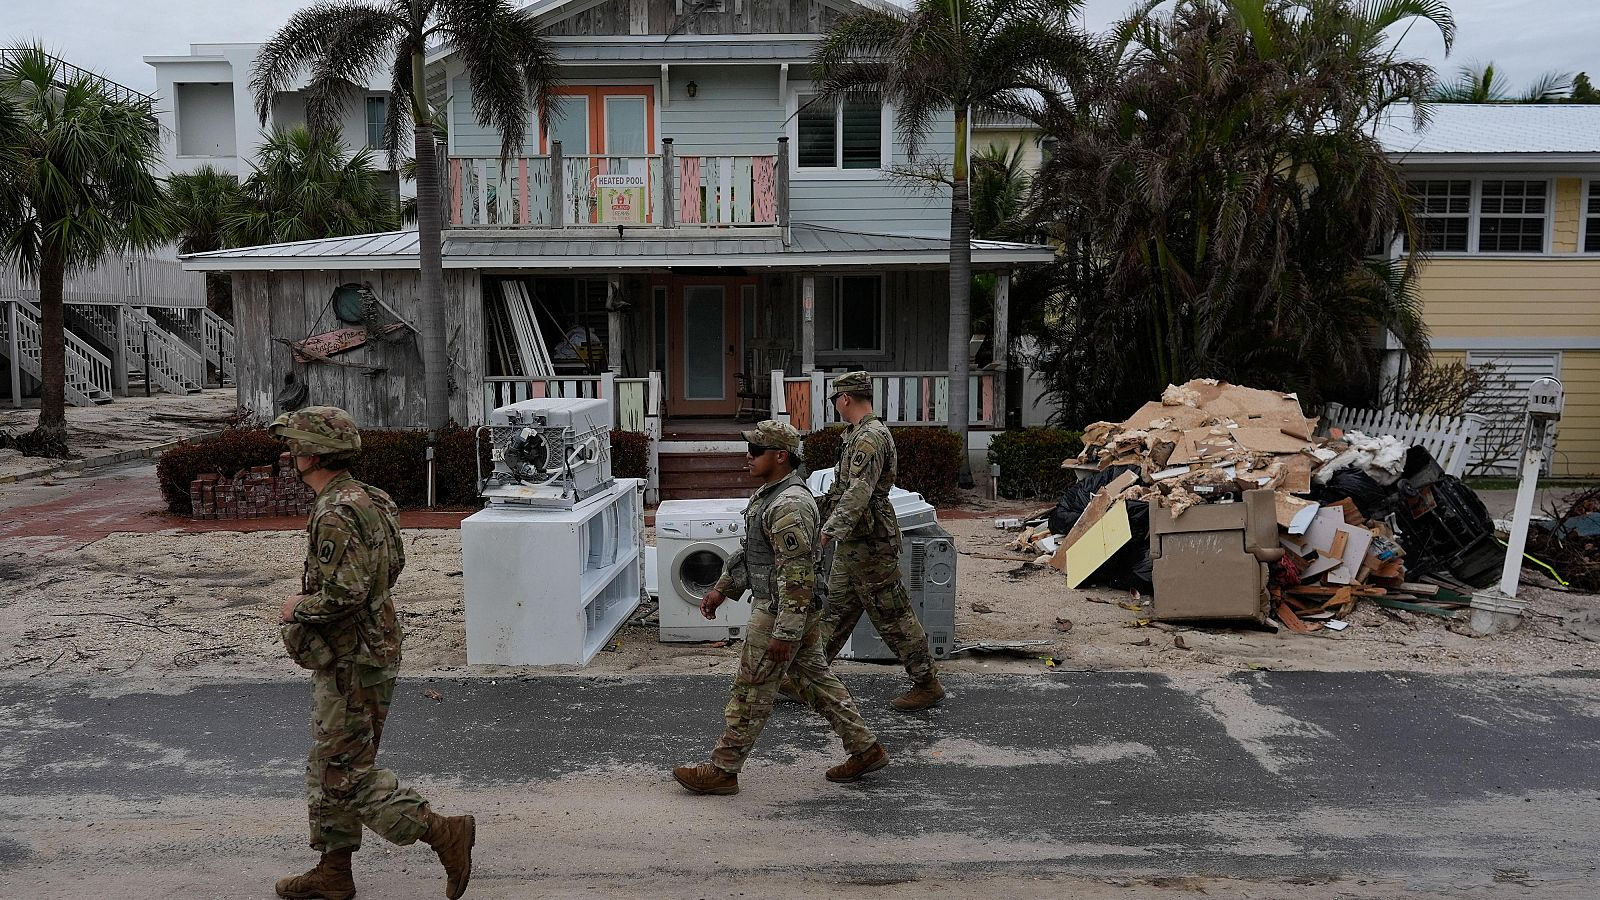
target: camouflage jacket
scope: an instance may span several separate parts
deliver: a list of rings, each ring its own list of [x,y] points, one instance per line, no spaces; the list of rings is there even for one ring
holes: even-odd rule
[[[755,492],[745,512],[746,531],[741,548],[731,555],[715,588],[726,596],[735,599],[750,589],[754,606],[768,608],[777,613],[772,636],[778,640],[797,641],[804,637],[808,616],[817,604],[816,553],[819,515],[814,499],[801,476],[793,473],[784,479],[763,486]]]
[[[395,504],[387,494],[341,472],[318,493],[307,527],[308,544],[301,591],[307,595],[294,609],[293,621],[317,627],[340,661],[353,661],[376,669],[398,666],[401,655],[401,633],[390,592],[406,563]]]
[[[836,541],[895,536],[899,529],[888,495],[896,477],[897,453],[893,438],[886,425],[875,415],[869,413],[845,432],[834,479],[822,503],[828,515],[820,530]]]

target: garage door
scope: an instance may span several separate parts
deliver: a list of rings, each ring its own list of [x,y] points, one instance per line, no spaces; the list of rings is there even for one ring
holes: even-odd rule
[[[1469,351],[1467,360],[1468,366],[1495,365],[1497,376],[1490,390],[1468,402],[1467,409],[1485,416],[1488,420],[1484,435],[1480,440],[1469,471],[1475,474],[1516,475],[1525,423],[1526,397],[1533,382],[1542,377],[1560,378],[1561,353],[1557,351]],[[1556,427],[1548,430],[1544,470],[1548,475],[1552,463]]]

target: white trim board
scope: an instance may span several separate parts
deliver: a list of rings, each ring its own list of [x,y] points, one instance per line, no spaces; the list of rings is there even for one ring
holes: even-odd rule
[[[649,257],[645,256],[482,257],[445,256],[442,267],[447,270],[628,271],[647,268],[723,268],[731,265],[775,269],[802,269],[836,267],[948,267],[948,254],[941,251],[922,252],[792,253],[751,255],[729,254]],[[417,269],[420,263],[415,255],[385,256],[290,256],[183,260],[185,271],[291,271],[373,269]],[[1051,250],[972,250],[973,265],[1042,264],[1055,258]]]
[[[1523,351],[1600,350],[1600,335],[1592,336],[1560,337],[1463,337],[1457,338],[1433,336],[1430,340],[1430,349],[1448,351]]]

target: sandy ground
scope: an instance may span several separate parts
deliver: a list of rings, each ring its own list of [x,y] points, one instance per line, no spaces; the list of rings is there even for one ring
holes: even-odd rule
[[[156,393],[148,398],[141,396],[119,397],[113,403],[92,407],[68,407],[66,411],[69,450],[75,460],[83,460],[141,450],[220,430],[224,426],[222,420],[233,412],[238,404],[236,387],[208,389],[192,395],[181,396]],[[33,477],[60,468],[65,461],[39,457],[28,457],[8,450],[0,452],[0,479]],[[0,427],[29,430],[38,423],[37,408],[0,410]]]
[[[973,672],[1043,671],[1052,656],[1060,668],[1088,670],[1227,671],[1246,669],[1341,671],[1360,670],[1533,673],[1600,667],[1600,646],[1562,630],[1560,617],[1600,608],[1600,598],[1527,587],[1534,614],[1517,633],[1478,637],[1461,624],[1364,605],[1343,633],[1300,634],[1231,628],[1132,627],[1140,616],[1120,591],[1067,590],[1063,576],[1051,569],[1030,567],[1003,547],[1012,537],[986,520],[945,519],[959,547],[957,638],[962,644],[990,640],[1043,640],[1051,643],[1021,651],[1020,657],[963,653],[946,664],[951,670]],[[76,550],[32,554],[10,547],[0,551],[0,676],[163,678],[176,675],[275,677],[297,673],[278,645],[276,610],[282,598],[298,592],[303,536],[287,532],[114,534]],[[466,667],[459,531],[416,530],[406,532],[408,565],[397,590],[408,674],[470,674],[490,677],[524,670],[506,667]],[[653,626],[637,623],[621,630],[614,645],[582,670],[585,674],[734,673],[739,646],[659,643]],[[841,663],[845,671],[861,666],[882,670],[876,663]],[[577,670],[548,668],[530,670],[548,674]]]

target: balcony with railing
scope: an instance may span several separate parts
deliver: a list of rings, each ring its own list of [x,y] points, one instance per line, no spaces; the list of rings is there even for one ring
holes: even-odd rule
[[[446,173],[446,219],[453,227],[556,229],[589,228],[770,228],[788,224],[787,138],[779,138],[773,155],[717,156],[676,155],[671,138],[662,140],[662,153],[645,155],[563,155],[560,142],[552,142],[550,155],[502,157],[450,156]]]

